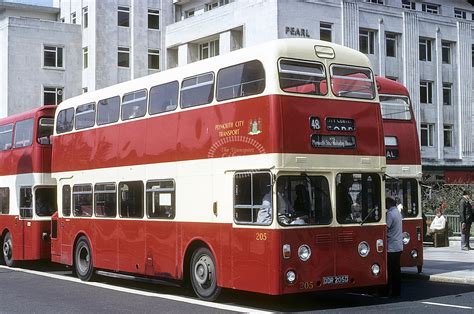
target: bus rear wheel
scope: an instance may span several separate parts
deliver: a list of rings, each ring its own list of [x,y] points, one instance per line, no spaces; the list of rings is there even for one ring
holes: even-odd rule
[[[216,262],[213,256],[209,249],[202,247],[193,252],[190,269],[192,287],[197,296],[202,299],[208,301],[212,301],[216,300],[222,290],[217,284]]]
[[[16,264],[13,258],[13,244],[11,236],[9,232],[7,232],[4,238],[2,247],[3,249],[3,259],[6,265],[10,267],[12,267]]]
[[[86,237],[80,237],[76,244],[74,256],[74,267],[77,277],[83,281],[89,281],[92,279],[94,272],[92,255],[89,242]]]

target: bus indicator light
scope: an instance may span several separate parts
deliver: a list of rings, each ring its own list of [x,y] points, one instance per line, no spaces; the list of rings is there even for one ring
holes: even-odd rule
[[[290,244],[284,244],[283,247],[283,258],[285,259],[289,259],[291,256],[291,248]]]

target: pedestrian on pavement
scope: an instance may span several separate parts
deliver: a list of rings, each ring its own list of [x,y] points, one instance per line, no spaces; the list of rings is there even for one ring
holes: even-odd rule
[[[461,227],[461,249],[466,251],[472,249],[470,246],[470,233],[471,225],[473,221],[473,217],[472,206],[470,202],[470,197],[471,193],[467,190],[465,190],[461,199],[459,207],[459,211]]]
[[[388,262],[387,260],[388,282],[386,294],[391,297],[399,297],[401,290],[401,278],[400,259],[403,248],[402,223],[402,216],[397,207],[396,201],[392,197],[387,197],[386,202],[387,216],[386,214],[387,234],[387,253]]]

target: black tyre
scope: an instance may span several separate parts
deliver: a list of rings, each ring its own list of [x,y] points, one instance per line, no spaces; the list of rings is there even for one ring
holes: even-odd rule
[[[76,244],[74,255],[74,269],[77,277],[83,281],[90,281],[94,274],[93,261],[92,254],[89,242],[86,237],[80,237]]]
[[[14,267],[15,266],[15,262],[13,258],[13,243],[12,238],[9,232],[7,232],[4,238],[3,243],[2,249],[3,255],[3,259],[6,265],[10,267]]]
[[[191,260],[190,271],[191,283],[194,291],[199,298],[208,301],[212,301],[216,300],[222,290],[217,284],[217,273],[215,260],[209,249],[202,247],[193,252]]]

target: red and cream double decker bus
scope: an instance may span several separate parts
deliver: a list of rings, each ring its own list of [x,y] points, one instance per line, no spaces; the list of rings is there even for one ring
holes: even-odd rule
[[[330,43],[306,39],[284,39],[237,51],[113,86],[66,100],[60,104],[56,113],[52,168],[53,176],[58,182],[58,217],[53,217],[52,261],[73,266],[79,278],[89,281],[96,271],[176,281],[189,281],[199,298],[213,301],[224,287],[275,295],[311,291],[378,285],[386,283],[385,223],[382,178],[385,167],[382,121],[374,77],[368,59],[362,53]]]
[[[385,137],[387,170],[386,171],[387,177],[385,181],[386,195],[395,199],[403,217],[403,238],[404,248],[401,258],[401,267],[417,266],[421,273],[423,262],[423,228],[421,202],[421,191],[419,184],[422,175],[420,151],[416,123],[411,106],[409,94],[407,90],[402,84],[383,77],[376,77],[382,111],[384,133]]]
[[[51,148],[50,137],[53,132],[54,107],[46,106],[6,118],[0,119],[0,227],[3,259],[6,265],[13,266],[16,261],[46,259],[50,259],[50,244],[49,237],[51,216],[56,210],[56,183],[51,177]]]

